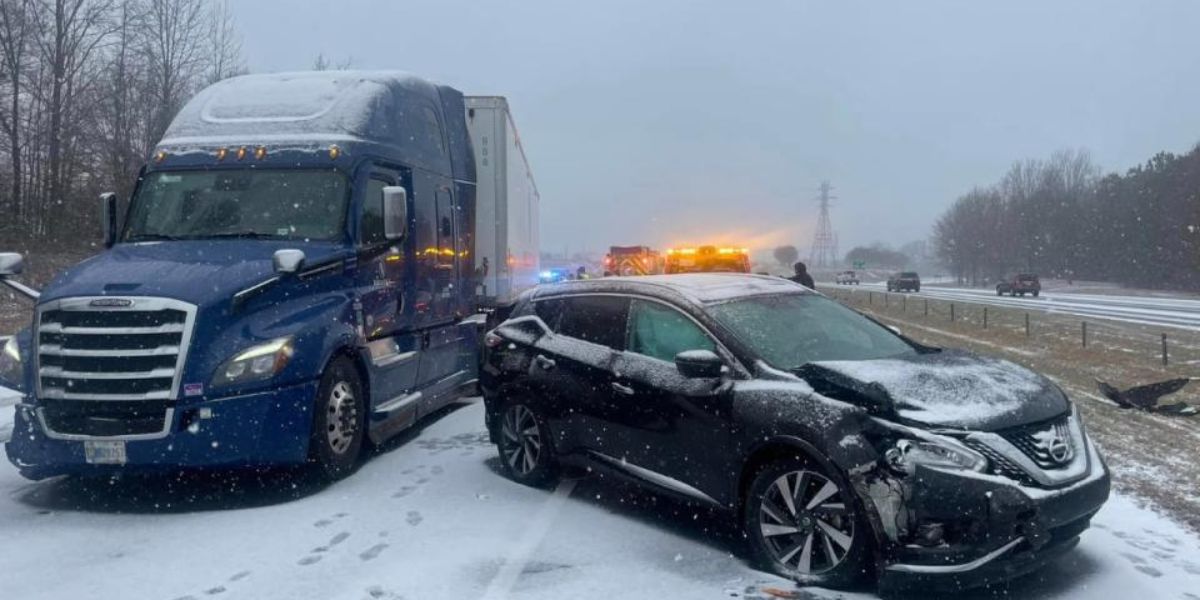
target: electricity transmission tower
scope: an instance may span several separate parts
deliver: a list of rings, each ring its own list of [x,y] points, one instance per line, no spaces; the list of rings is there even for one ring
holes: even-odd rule
[[[817,223],[810,252],[810,267],[831,267],[836,266],[838,259],[837,236],[832,227],[829,214],[829,204],[836,198],[829,193],[834,189],[827,181],[823,181],[819,188],[820,194],[817,199],[820,209],[819,217]]]

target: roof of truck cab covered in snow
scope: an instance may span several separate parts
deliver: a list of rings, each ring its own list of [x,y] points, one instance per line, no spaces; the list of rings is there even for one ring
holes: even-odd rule
[[[460,179],[474,180],[474,163],[465,144],[465,125],[462,93],[401,71],[321,71],[244,75],[217,82],[199,92],[176,115],[157,147],[179,154],[233,145],[265,145],[270,153],[280,150],[323,149],[335,143],[346,151],[400,158],[407,164],[450,175]],[[423,127],[426,107],[433,111],[449,139],[449,150],[443,150],[440,130],[435,138]]]
[[[803,286],[781,277],[735,273],[697,273],[691,274],[656,275],[625,277],[608,277],[597,279],[571,281],[539,286],[533,298],[544,298],[562,294],[587,293],[624,293],[639,294],[671,300],[683,300],[699,304],[711,304],[756,295],[787,293],[816,293]]]

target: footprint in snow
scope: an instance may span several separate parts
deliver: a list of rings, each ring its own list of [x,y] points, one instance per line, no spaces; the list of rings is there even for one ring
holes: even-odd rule
[[[435,475],[439,475],[443,473],[445,469],[441,466],[435,466],[431,468],[431,473]]]
[[[371,586],[366,589],[366,592],[369,598],[373,600],[402,600],[403,597],[380,586]]]
[[[308,566],[314,564],[318,562],[322,559],[322,555],[314,554],[305,557],[299,560],[297,564],[304,566]]]
[[[346,532],[340,532],[331,538],[327,545],[330,547],[335,546],[341,543],[350,537],[350,533]]]
[[[359,556],[361,560],[366,561],[372,560],[377,557],[385,549],[389,547],[389,544],[381,543],[373,546],[361,553]]]
[[[224,586],[217,586],[204,591],[205,595],[215,595],[223,593],[227,590]]]
[[[251,574],[251,571],[242,571],[237,573],[230,577],[229,581],[232,582],[238,581],[247,577]]]
[[[412,486],[403,486],[396,492],[391,496],[394,498],[402,498],[412,493],[416,488]]]
[[[313,523],[314,527],[322,528],[332,524],[332,521],[328,519],[321,519]]]
[[[1200,575],[1200,566],[1193,563],[1182,563],[1182,568],[1188,573],[1192,575]],[[1200,600],[1200,597],[1197,598]]]
[[[1134,564],[1141,565],[1146,563],[1146,560],[1140,556],[1129,553],[1122,552],[1121,555]]]
[[[1138,565],[1134,567],[1139,571],[1152,577],[1158,578],[1162,576],[1162,572],[1155,568],[1147,565]]]
[[[417,511],[408,511],[406,519],[407,523],[411,526],[416,526],[420,524],[423,520],[422,515]]]

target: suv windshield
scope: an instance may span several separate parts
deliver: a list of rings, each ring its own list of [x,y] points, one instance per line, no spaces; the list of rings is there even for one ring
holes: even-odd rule
[[[818,295],[788,294],[746,298],[709,307],[708,312],[744,344],[774,367],[791,371],[811,362],[835,360],[868,360],[913,355],[918,352],[902,339],[876,323],[838,303]]]
[[[332,240],[342,234],[348,198],[346,178],[336,170],[219,170],[160,172],[148,174],[132,201],[123,241],[220,238],[227,237],[315,240]]]

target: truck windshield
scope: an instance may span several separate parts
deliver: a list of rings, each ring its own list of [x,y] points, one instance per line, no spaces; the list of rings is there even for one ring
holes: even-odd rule
[[[147,175],[132,202],[123,240],[129,242],[152,240],[242,238],[329,240],[337,238],[343,233],[348,191],[346,179],[341,173],[331,170],[285,170],[234,170],[158,172]]]
[[[775,368],[793,370],[810,362],[834,360],[867,360],[898,357],[916,354],[916,350],[901,338],[869,319],[827,298],[813,294],[788,294],[754,297],[731,301],[709,307],[708,312],[744,344]]]

